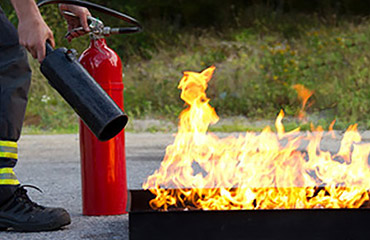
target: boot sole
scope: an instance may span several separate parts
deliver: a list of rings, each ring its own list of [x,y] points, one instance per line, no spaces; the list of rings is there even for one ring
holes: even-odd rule
[[[4,231],[10,228],[14,230],[14,231],[25,232],[35,232],[48,231],[57,230],[65,226],[70,224],[71,222],[70,220],[63,222],[54,222],[39,224],[23,223],[15,222],[10,220],[4,219],[0,219],[0,231]]]

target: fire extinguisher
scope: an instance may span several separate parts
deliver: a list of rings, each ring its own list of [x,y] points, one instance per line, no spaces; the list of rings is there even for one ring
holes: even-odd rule
[[[84,215],[111,215],[124,214],[126,211],[127,197],[127,185],[125,159],[125,140],[124,129],[113,138],[107,141],[100,141],[88,127],[80,119],[80,132],[79,134],[80,140],[81,174],[82,182],[82,202]],[[130,27],[113,28],[105,26],[101,20],[93,17],[88,17],[90,30],[90,45],[81,55],[79,59],[81,64],[123,111],[123,90],[124,86],[122,80],[122,64],[120,58],[115,51],[108,47],[105,38],[113,34],[122,34],[139,32],[142,28],[138,21],[131,17],[116,11],[90,2],[71,0],[45,0],[38,3],[39,7],[52,3],[61,3],[72,4],[85,7],[99,11],[134,25]],[[73,13],[63,12],[73,17]],[[71,31],[81,30],[75,29]]]

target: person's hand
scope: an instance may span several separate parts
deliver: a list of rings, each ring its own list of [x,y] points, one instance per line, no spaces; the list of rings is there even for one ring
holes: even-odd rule
[[[63,16],[66,20],[68,24],[68,29],[69,33],[67,36],[67,40],[70,41],[74,38],[81,36],[85,34],[90,31],[89,27],[88,26],[87,17],[91,15],[88,9],[86,8],[73,5],[65,4],[59,4],[59,8]],[[63,13],[63,11],[67,11],[72,13],[77,16],[75,17],[71,16]],[[81,28],[81,30],[73,31],[73,29],[77,29],[75,28]]]
[[[44,21],[34,0],[10,0],[15,10],[19,20],[18,27],[19,43],[25,47],[31,54],[35,58],[41,63],[45,57],[45,45],[47,40],[54,48],[55,44],[53,34],[50,29]]]
[[[41,16],[42,15],[34,14],[27,18],[20,18],[19,21],[18,27],[19,43],[25,47],[31,54],[31,55],[41,63],[45,57],[45,45],[47,40],[54,48],[55,46],[54,38],[52,32]]]

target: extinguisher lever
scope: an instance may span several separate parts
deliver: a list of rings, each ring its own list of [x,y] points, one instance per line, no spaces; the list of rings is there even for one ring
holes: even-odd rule
[[[104,26],[103,22],[97,18],[91,16],[87,16],[87,20],[90,21],[90,25],[94,26],[95,27]],[[64,10],[61,12],[65,15],[76,18],[80,18],[78,16],[73,13],[69,11]]]
[[[104,28],[104,25],[102,21],[98,19],[91,16],[87,16],[87,19],[89,23],[89,27],[93,33],[98,34],[100,29]],[[65,38],[68,38],[69,35],[74,32],[83,32],[87,33],[83,27],[79,27],[72,29],[66,33]],[[62,14],[70,17],[79,18],[74,13],[67,11],[62,11]]]
[[[61,3],[70,4],[84,7],[95,10],[100,12],[111,16],[121,20],[135,26],[131,27],[111,28],[107,29],[104,25],[103,22],[96,18],[89,16],[88,19],[90,23],[89,27],[92,29],[91,34],[93,34],[97,37],[102,36],[106,36],[112,34],[121,34],[138,32],[142,31],[142,27],[140,23],[135,19],[125,14],[91,2],[80,0],[40,0],[37,5],[39,7],[50,4]],[[73,13],[65,11],[64,10],[63,14],[74,17],[77,17]],[[84,29],[77,28],[72,30],[69,34],[73,31],[80,31]]]
[[[87,17],[87,18],[89,22],[90,33],[91,33],[97,36],[107,36],[115,34],[126,34],[135,33],[141,30],[139,27],[127,27],[113,28],[106,26],[105,27],[103,22],[97,18],[90,16]],[[81,31],[83,32],[85,31],[83,27],[78,27],[68,31],[64,38],[66,38],[73,32]],[[63,11],[63,14],[68,15],[68,16],[78,18],[74,13],[67,11]]]

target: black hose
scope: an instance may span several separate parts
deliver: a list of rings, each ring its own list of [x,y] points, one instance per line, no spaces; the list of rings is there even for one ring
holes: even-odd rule
[[[112,9],[93,3],[85,1],[77,0],[40,0],[37,5],[39,8],[45,5],[52,4],[62,3],[75,5],[95,10],[114,17],[122,20],[131,24],[135,25],[135,27],[121,27],[119,32],[122,33],[130,33],[139,32],[143,29],[142,28],[141,24],[135,19],[127,15]]]

